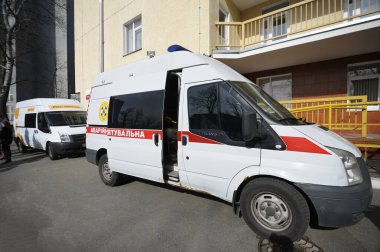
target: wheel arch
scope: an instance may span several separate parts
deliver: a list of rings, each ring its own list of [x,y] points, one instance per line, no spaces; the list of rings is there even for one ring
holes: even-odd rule
[[[48,145],[52,142],[51,141],[47,141],[45,145],[45,151],[49,150],[48,149]]]
[[[107,149],[103,148],[102,148],[98,150],[96,154],[96,165],[99,165],[99,160],[102,155],[107,154]]]
[[[240,209],[238,212],[237,208],[240,204],[240,197],[243,189],[249,182],[262,178],[270,178],[280,180],[294,187],[297,191],[301,193],[301,194],[307,202],[310,214],[310,224],[315,226],[318,225],[318,217],[317,212],[314,205],[307,194],[300,188],[297,186],[292,182],[283,178],[278,177],[269,175],[253,175],[255,176],[247,177],[244,179],[233,193],[232,202],[232,204],[234,212],[239,214],[240,216]]]

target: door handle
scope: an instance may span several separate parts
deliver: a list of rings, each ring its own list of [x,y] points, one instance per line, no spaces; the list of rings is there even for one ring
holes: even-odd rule
[[[34,133],[38,133],[38,130],[34,130]]]
[[[187,145],[188,140],[187,135],[182,135],[182,145],[185,146]]]
[[[159,136],[161,136],[157,133],[153,135],[155,136],[153,137],[154,139],[154,143],[157,147],[159,144]]]

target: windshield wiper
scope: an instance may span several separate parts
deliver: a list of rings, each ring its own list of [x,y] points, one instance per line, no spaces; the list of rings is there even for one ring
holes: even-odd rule
[[[286,121],[295,121],[293,120],[299,121],[299,119],[293,117],[290,117],[286,118],[280,119],[277,121],[281,122]]]
[[[289,122],[289,123],[293,121],[300,122],[302,122],[299,124],[302,124],[311,125],[315,123],[307,122],[306,119],[300,118],[288,117],[286,118],[280,119],[277,121],[281,122],[285,122],[283,121]]]

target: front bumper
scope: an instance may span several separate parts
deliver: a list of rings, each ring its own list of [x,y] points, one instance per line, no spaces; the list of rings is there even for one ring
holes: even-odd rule
[[[81,154],[83,154],[84,153],[86,148],[85,143],[86,142],[63,142],[65,143],[59,142],[55,142],[51,143],[53,147],[55,152],[59,155]]]
[[[325,186],[310,184],[304,184],[296,183],[295,185],[303,191],[309,198],[313,204],[318,217],[318,225],[326,227],[339,227],[348,226],[356,223],[364,217],[364,212],[370,204],[372,199],[372,186],[368,170],[362,157],[357,159],[363,178],[363,182],[359,184],[351,186],[335,187],[337,186]]]

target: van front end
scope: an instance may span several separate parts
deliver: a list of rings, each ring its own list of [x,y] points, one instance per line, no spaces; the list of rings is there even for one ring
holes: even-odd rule
[[[315,125],[281,126],[277,125],[273,127],[282,140],[286,147],[284,151],[263,150],[262,155],[262,164],[260,170],[260,175],[267,175],[279,177],[292,182],[297,189],[309,200],[309,204],[317,215],[317,222],[319,226],[330,227],[341,227],[351,225],[356,223],[362,219],[365,211],[371,203],[372,195],[372,187],[368,170],[359,150],[352,144],[336,134],[323,127]]]
[[[83,125],[68,125],[64,126],[50,126],[50,141],[46,145],[46,151],[51,160],[55,160],[60,156],[77,155],[81,155],[85,153],[86,147],[86,133],[85,135],[86,127]]]
[[[343,171],[346,177],[345,185],[321,185],[305,183],[296,183],[295,185],[303,191],[308,197],[312,203],[318,216],[318,225],[328,227],[341,227],[354,224],[361,220],[364,216],[364,212],[370,204],[372,199],[372,186],[368,170],[359,150],[353,144],[331,131],[323,127],[315,125],[293,127],[307,138],[315,139],[318,144],[325,146],[335,159],[340,160],[340,165],[335,169]]]
[[[84,133],[78,134],[71,134],[73,135],[66,134],[62,134],[61,132],[60,137],[61,142],[51,142],[52,147],[53,147],[55,152],[59,155],[84,154],[86,147],[86,143],[85,138],[86,140],[86,136]]]
[[[361,174],[362,180],[360,183],[349,186],[328,186],[303,183],[295,183],[296,186],[305,193],[312,203],[318,217],[318,225],[326,227],[335,227],[333,228],[348,226],[359,222],[364,216],[364,212],[370,205],[372,197],[372,189],[371,182],[365,162],[362,158],[356,158],[356,162],[359,168]]]

